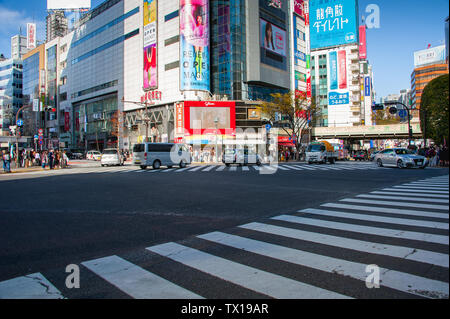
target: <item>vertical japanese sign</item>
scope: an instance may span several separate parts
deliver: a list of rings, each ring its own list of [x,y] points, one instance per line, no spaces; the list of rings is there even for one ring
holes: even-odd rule
[[[209,44],[209,0],[180,0],[180,91],[192,90],[201,91],[210,91],[210,74],[209,69],[210,65]]]
[[[367,59],[367,51],[366,32],[366,27],[367,26],[363,25],[359,27],[359,47],[360,59]]]
[[[182,136],[184,136],[184,104],[182,103],[176,103],[175,106],[175,114],[176,118],[175,123],[175,134],[177,137]]]
[[[27,23],[27,49],[34,49],[36,46],[36,24],[32,23]]]
[[[64,115],[64,128],[65,132],[68,132],[70,129],[70,114],[69,112],[65,112]]]
[[[309,104],[311,97],[312,99],[312,87],[311,78],[310,63],[311,59],[309,54],[308,54],[306,59],[307,79],[307,89],[306,93],[307,93],[308,102]]]
[[[346,89],[347,87],[347,75],[346,56],[346,51],[344,50],[338,52],[338,56],[339,76],[339,89]]]
[[[358,43],[357,25],[358,19],[357,21],[358,13],[356,0],[336,0],[332,1],[316,0],[310,0],[309,5],[309,12],[311,39],[311,49],[315,49],[346,44]]]
[[[337,90],[338,88],[338,73],[337,56],[337,52],[332,50],[329,54],[329,62],[330,68],[329,66],[330,78],[330,90]]]
[[[143,46],[144,50],[143,55],[144,65],[143,76],[143,89],[146,90],[156,89],[158,87],[157,70],[157,0],[143,0],[143,28],[144,32],[143,41]]]
[[[364,82],[365,80],[365,86],[364,84],[365,90],[364,90],[365,92],[365,96],[367,97],[371,96],[371,81],[370,77],[366,76],[368,77],[365,77]]]

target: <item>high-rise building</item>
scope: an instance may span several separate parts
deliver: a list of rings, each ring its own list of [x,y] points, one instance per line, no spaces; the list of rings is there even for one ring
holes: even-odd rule
[[[17,111],[22,105],[22,60],[14,59],[6,59],[0,62],[0,135],[9,135],[9,126],[14,124]]]
[[[51,41],[57,37],[62,37],[68,33],[68,20],[65,16],[64,11],[59,10],[55,10],[48,14],[46,18],[46,40],[47,42]]]
[[[421,96],[425,87],[431,80],[444,74],[448,74],[449,70],[448,65],[445,60],[445,45],[439,46],[419,51],[414,53],[414,62],[415,68],[411,75],[412,109],[420,109]]]
[[[330,2],[318,0],[310,0],[308,14],[310,22],[311,69],[312,93],[321,112],[316,118],[315,125],[329,127],[362,125],[366,121],[365,103],[362,103],[361,88],[365,79],[361,77],[360,67],[360,59],[361,47],[359,40],[358,2],[354,0],[342,0]],[[367,58],[364,50],[362,60]]]
[[[11,58],[14,59],[21,59],[24,54],[28,52],[27,45],[27,37],[25,36],[20,35],[16,35],[12,37],[11,38]]]
[[[446,54],[446,58],[447,64],[449,67],[450,69],[449,52],[449,17],[447,17],[445,21],[445,38]]]

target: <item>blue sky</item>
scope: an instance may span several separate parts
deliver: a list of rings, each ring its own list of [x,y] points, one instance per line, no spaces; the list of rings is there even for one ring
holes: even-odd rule
[[[365,14],[366,7],[370,4],[375,4],[379,6],[381,15],[380,28],[367,30],[368,52],[368,58],[373,67],[374,75],[374,86],[377,93],[377,99],[392,93],[397,93],[402,89],[410,89],[410,76],[413,70],[413,52],[422,49],[426,49],[428,44],[435,46],[445,44],[444,21],[449,14],[449,5],[447,0],[430,0],[425,2],[416,0],[359,0],[360,17]],[[0,0],[0,53],[4,53],[6,57],[10,57],[10,37],[18,33],[21,26],[25,36],[26,22],[36,22],[37,28],[38,40],[45,40],[45,32],[46,0]],[[104,0],[91,0],[92,7],[99,5]]]

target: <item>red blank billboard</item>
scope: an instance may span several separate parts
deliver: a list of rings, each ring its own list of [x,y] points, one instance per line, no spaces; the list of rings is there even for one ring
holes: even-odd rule
[[[364,25],[359,27],[359,39],[360,37],[359,47],[360,59],[367,59],[367,50],[366,31],[366,26]]]

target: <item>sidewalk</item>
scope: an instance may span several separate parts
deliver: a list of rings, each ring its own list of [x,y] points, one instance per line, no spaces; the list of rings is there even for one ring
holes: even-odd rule
[[[50,170],[47,166],[44,170],[41,166],[31,166],[33,167],[23,168],[24,167],[18,168],[11,168],[11,173],[7,173],[2,170],[4,169],[1,169],[0,174],[5,174],[24,173],[40,171],[46,171]],[[62,168],[56,167],[52,170],[59,170]],[[70,169],[70,165],[69,167],[63,168],[66,169]]]

